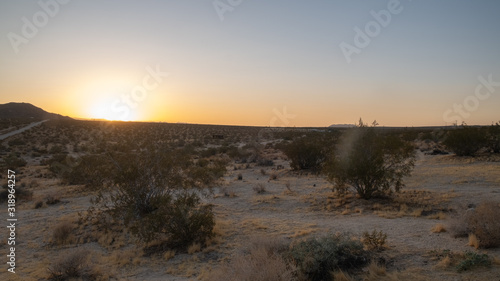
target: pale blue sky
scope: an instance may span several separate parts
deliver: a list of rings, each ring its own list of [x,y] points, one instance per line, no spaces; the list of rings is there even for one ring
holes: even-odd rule
[[[390,22],[348,63],[339,46],[343,41],[354,46],[355,26],[363,29],[373,18],[371,11],[387,10],[391,1],[268,1],[244,0],[220,18],[212,1],[110,1],[91,1],[73,0],[59,7],[59,11],[25,44],[19,44],[17,54],[8,38],[10,32],[22,36],[23,16],[32,22],[35,14],[43,10],[36,1],[0,1],[0,60],[0,103],[15,101],[30,102],[47,110],[77,117],[94,117],[117,118],[110,106],[124,95],[129,95],[148,73],[146,67],[157,68],[170,74],[129,112],[128,119],[157,120],[180,122],[255,125],[269,125],[276,116],[275,109],[295,115],[286,125],[299,126],[325,126],[335,123],[354,123],[361,117],[366,120],[377,119],[381,125],[413,126],[424,125],[443,125],[447,119],[459,119],[470,124],[489,124],[500,119],[500,87],[495,86],[490,96],[460,113],[453,107],[472,100],[480,76],[500,82],[500,1],[409,1],[399,1],[400,14],[392,14]],[[227,0],[218,1],[229,5]],[[55,0],[40,0],[47,3]]]

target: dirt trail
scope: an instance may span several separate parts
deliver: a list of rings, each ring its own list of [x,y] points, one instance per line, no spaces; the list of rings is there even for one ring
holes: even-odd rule
[[[32,123],[29,125],[14,131],[10,132],[6,134],[0,135],[0,140],[3,140],[9,137],[23,132],[41,124],[49,120],[43,120],[43,121]]]

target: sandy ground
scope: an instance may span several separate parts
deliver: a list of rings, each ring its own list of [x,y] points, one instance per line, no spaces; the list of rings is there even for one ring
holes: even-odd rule
[[[277,170],[271,167],[252,166],[245,168],[243,164],[232,163],[225,177],[223,185],[214,189],[214,196],[204,199],[213,205],[218,222],[222,227],[220,242],[203,251],[192,254],[180,253],[168,260],[160,256],[143,257],[140,249],[126,242],[118,246],[106,246],[106,241],[87,243],[79,246],[93,250],[94,256],[102,271],[110,274],[114,280],[195,280],[228,259],[255,235],[276,235],[291,240],[332,232],[350,232],[358,236],[364,231],[381,230],[388,234],[388,249],[381,254],[388,260],[388,271],[399,271],[408,272],[408,280],[500,280],[500,268],[496,264],[490,269],[478,269],[471,272],[458,273],[452,269],[438,269],[430,256],[431,251],[448,249],[454,252],[461,252],[472,249],[465,238],[454,239],[449,233],[432,233],[431,228],[440,222],[446,226],[454,212],[477,204],[486,199],[500,201],[500,162],[455,157],[451,155],[432,156],[419,153],[413,176],[406,179],[406,191],[424,192],[421,200],[440,203],[427,214],[414,215],[413,207],[401,210],[386,210],[381,206],[358,199],[346,206],[335,207],[329,198],[333,198],[331,186],[322,176],[301,174],[290,171],[288,163],[279,152],[270,151],[276,155],[275,165],[283,165],[285,169]],[[34,193],[32,201],[18,203],[17,213],[18,219],[16,242],[16,274],[7,273],[5,262],[0,275],[0,280],[44,280],[48,275],[48,267],[63,253],[78,248],[77,242],[57,247],[51,244],[52,228],[61,220],[67,219],[76,220],[78,212],[84,212],[90,205],[91,194],[81,192],[79,186],[62,186],[57,179],[39,178],[45,171],[45,167],[32,165],[27,166],[17,178],[23,182],[38,181],[38,186],[30,187]],[[60,195],[61,202],[34,210],[34,203],[50,194]],[[7,231],[0,231],[1,243],[0,250],[5,261]],[[266,192],[258,195],[253,188],[259,183],[265,184]],[[500,249],[480,250],[492,256],[500,257]],[[2,203],[0,217],[6,218],[7,203]],[[277,174],[277,179],[269,180],[272,173]],[[434,216],[438,211],[442,213],[442,217]],[[240,172],[243,180],[236,179]]]

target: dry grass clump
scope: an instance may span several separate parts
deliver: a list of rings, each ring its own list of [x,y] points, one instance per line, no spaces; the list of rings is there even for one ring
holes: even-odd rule
[[[230,263],[224,264],[210,272],[205,280],[210,281],[231,281],[235,280],[244,281],[267,280],[278,281],[291,281],[298,280],[295,273],[296,269],[293,265],[285,261],[280,254],[284,244],[275,239],[258,238],[254,238],[247,249],[242,253],[238,254],[232,259]]]
[[[427,216],[427,218],[432,219],[442,220],[446,219],[447,216],[446,215],[444,212],[441,212]]]
[[[56,245],[63,245],[71,242],[73,237],[72,236],[72,232],[75,228],[74,224],[66,220],[62,221],[54,228],[52,236],[52,242]]]
[[[278,179],[278,175],[275,173],[271,173],[273,174],[270,174],[269,180],[277,180]]]
[[[480,246],[485,248],[496,247],[500,246],[500,207],[498,203],[492,201],[488,201],[480,204],[475,210],[475,211],[469,220],[469,227],[479,240]]]
[[[368,250],[373,250],[380,251],[384,250],[387,246],[386,244],[387,234],[381,231],[378,231],[374,230],[370,233],[366,231],[365,231],[362,236],[362,241],[365,246]]]
[[[188,254],[192,254],[200,251],[201,249],[201,244],[199,243],[195,243],[191,245],[187,248]]]
[[[258,183],[257,185],[253,187],[253,189],[256,193],[261,194],[266,192],[266,186],[262,183]]]
[[[73,249],[60,256],[48,269],[49,273],[48,280],[69,280],[78,278],[85,280],[99,280],[101,273],[92,265],[90,260],[91,254],[89,250],[79,248],[73,251]]]
[[[56,204],[60,202],[60,197],[58,195],[51,193],[52,194],[48,194],[45,198],[45,203],[48,205],[52,205]]]
[[[443,224],[439,223],[437,224],[433,227],[432,226],[431,232],[435,233],[439,233],[446,232],[446,230]]]
[[[338,281],[352,281],[356,280],[352,278],[349,274],[344,272],[344,271],[341,270],[339,271],[332,272],[332,276],[333,280]]]
[[[474,209],[470,209],[460,216],[454,219],[450,224],[450,230],[454,237],[465,237],[469,236],[469,239],[471,246],[485,248],[500,247],[500,207],[499,203],[491,201],[484,201]]]
[[[40,200],[36,202],[34,206],[34,209],[38,209],[44,206],[42,205],[44,204],[43,201]]]
[[[471,246],[477,249],[480,247],[480,241],[475,234],[471,233],[469,235],[468,242],[468,246]]]
[[[382,276],[384,276],[387,274],[385,266],[377,263],[378,262],[373,261],[368,265],[367,270],[367,277],[365,280],[369,281],[370,280],[380,280]]]
[[[164,259],[168,261],[169,260],[173,258],[173,256],[174,258],[176,253],[175,250],[168,250],[170,251],[166,251],[163,256]]]

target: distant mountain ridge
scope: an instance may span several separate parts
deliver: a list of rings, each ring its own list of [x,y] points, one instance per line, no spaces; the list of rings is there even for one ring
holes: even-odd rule
[[[32,119],[33,121],[50,119],[53,120],[71,120],[70,117],[59,115],[61,114],[50,113],[44,110],[29,103],[20,103],[10,102],[12,103],[0,104],[0,119]]]

